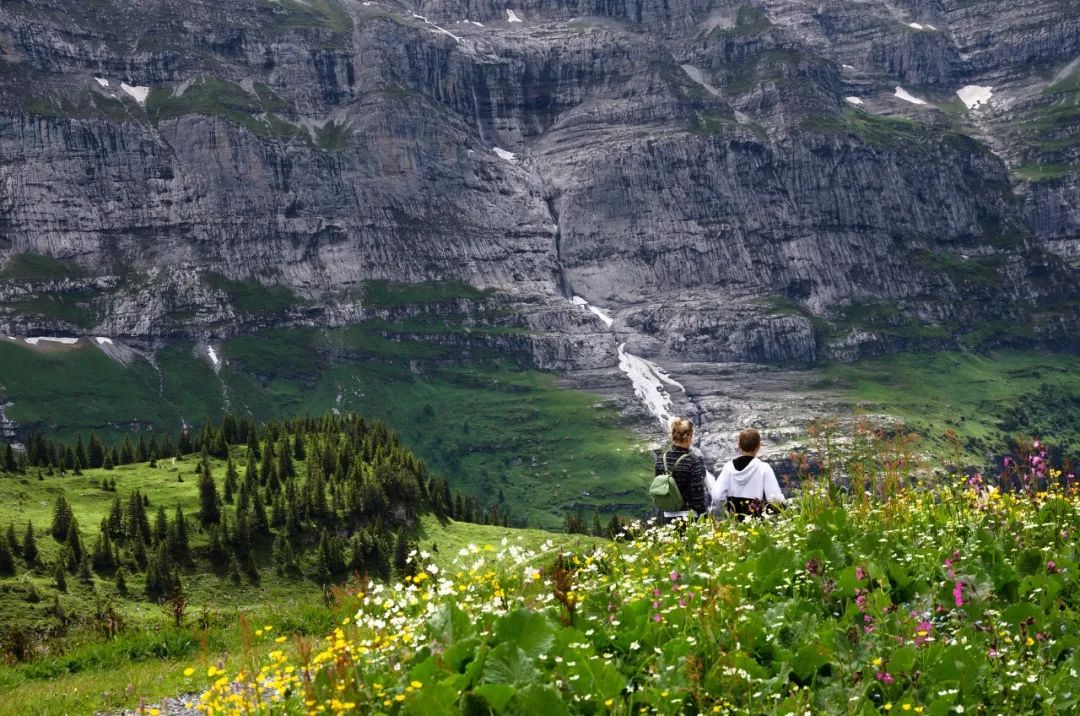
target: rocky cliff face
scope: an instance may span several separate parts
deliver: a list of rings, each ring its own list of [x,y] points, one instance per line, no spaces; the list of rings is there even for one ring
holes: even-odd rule
[[[376,280],[415,282],[454,279],[503,292],[514,324],[535,332],[527,347],[539,365],[564,369],[609,366],[621,340],[648,354],[694,361],[808,363],[921,346],[947,345],[964,335],[988,342],[1037,341],[1075,347],[1080,244],[1080,17],[1068,0],[713,0],[563,1],[157,0],[8,0],[0,11],[0,261],[6,261],[0,322],[3,332],[96,332],[150,343],[181,335],[226,334],[273,322],[346,323],[365,315],[364,285]],[[568,298],[575,293],[615,313],[614,333]],[[45,271],[22,270],[42,255],[60,262]]]

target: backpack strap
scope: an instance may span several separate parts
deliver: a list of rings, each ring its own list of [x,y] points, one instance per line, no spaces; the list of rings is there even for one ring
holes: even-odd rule
[[[682,455],[676,460],[670,471],[668,470],[667,463],[668,456],[671,451],[665,451],[663,455],[664,471],[667,474],[671,474],[677,467],[683,459],[691,455],[689,452]]]

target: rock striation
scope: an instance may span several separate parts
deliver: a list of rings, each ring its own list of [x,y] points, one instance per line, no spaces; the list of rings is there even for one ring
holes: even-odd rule
[[[569,370],[612,366],[619,341],[657,359],[798,365],[971,340],[1076,347],[1080,214],[1080,16],[1062,0],[682,0],[594,1],[170,0],[11,0],[0,6],[0,263],[0,333],[92,331],[138,344],[233,333],[273,323],[346,323],[365,317],[364,286],[376,280],[414,283],[453,279],[501,292],[510,322],[533,335],[498,339],[542,367]],[[61,279],[19,273],[20,260],[45,256],[70,269]],[[575,293],[615,315],[614,328],[567,300]]]

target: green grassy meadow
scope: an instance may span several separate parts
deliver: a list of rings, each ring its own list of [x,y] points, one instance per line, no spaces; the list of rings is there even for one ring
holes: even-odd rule
[[[193,426],[221,416],[226,410],[262,421],[283,415],[319,415],[330,410],[353,411],[388,422],[432,468],[448,476],[455,487],[488,503],[500,501],[530,525],[551,528],[562,524],[564,507],[644,506],[640,477],[650,464],[641,441],[619,423],[615,409],[599,396],[562,387],[554,375],[523,369],[467,335],[443,324],[413,325],[406,334],[382,323],[337,329],[273,329],[225,341],[215,350],[226,363],[216,375],[207,359],[190,345],[174,345],[155,354],[156,368],[142,359],[125,366],[89,345],[48,353],[12,343],[0,343],[0,384],[12,406],[6,413],[15,422],[67,440],[93,431],[107,441],[118,441],[135,426],[176,433],[183,422]],[[385,302],[401,300],[401,295],[382,289]],[[463,365],[460,352],[467,351],[472,360]]]
[[[1008,439],[1020,435],[1035,436],[1074,455],[1080,454],[1080,355],[1003,351],[984,354],[960,353],[905,354],[824,368],[816,384],[837,390],[870,413],[887,413],[901,418],[909,429],[938,446],[945,431],[954,430],[969,454],[980,457],[987,451],[996,452],[1006,449]]]
[[[174,625],[168,606],[145,601],[140,575],[129,575],[127,593],[120,593],[114,581],[95,574],[90,584],[69,575],[66,592],[57,592],[50,569],[20,570],[16,576],[0,580],[0,616],[5,626],[32,629],[63,623],[62,633],[34,647],[33,657],[24,663],[0,665],[0,714],[80,714],[153,702],[159,698],[201,691],[215,681],[205,673],[210,666],[235,670],[251,660],[263,660],[274,647],[295,650],[299,639],[320,637],[353,608],[347,594],[327,602],[321,587],[307,578],[282,576],[269,569],[261,570],[257,581],[201,568],[181,573],[188,608],[180,627]],[[84,545],[89,548],[117,493],[123,499],[136,489],[148,498],[151,518],[161,504],[171,516],[178,504],[188,517],[193,550],[205,549],[208,539],[194,518],[198,508],[196,455],[160,461],[155,468],[145,463],[85,471],[81,476],[0,475],[0,529],[12,523],[21,539],[28,520],[34,523],[42,564],[53,564],[62,546],[47,533],[57,495],[63,494],[73,507]],[[596,538],[453,522],[425,515],[416,532],[419,547],[432,550],[431,562],[448,567],[461,549],[471,545],[498,544],[505,538],[534,551],[551,541],[544,554],[549,556],[569,544],[594,544]],[[102,630],[111,610],[122,626],[120,633],[107,638]],[[212,470],[220,483],[225,463],[211,459]],[[290,644],[283,648],[269,636],[288,635]],[[117,482],[116,493],[101,489],[105,479]],[[183,672],[194,663],[199,668],[189,676]],[[269,624],[274,630],[259,633]]]

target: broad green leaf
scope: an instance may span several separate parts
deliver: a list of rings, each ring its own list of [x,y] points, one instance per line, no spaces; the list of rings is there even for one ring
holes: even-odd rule
[[[903,673],[912,671],[917,654],[916,647],[908,645],[897,649],[893,651],[889,659],[888,665],[890,672],[897,673]]]
[[[505,713],[507,705],[517,692],[514,686],[503,684],[487,683],[489,684],[483,684],[474,689],[474,693],[484,698],[485,700],[496,713],[501,714]]]
[[[446,602],[428,620],[430,637],[447,645],[471,636],[475,634],[475,627],[468,615],[452,603]]]
[[[569,716],[569,710],[553,686],[533,684],[519,690],[509,707],[507,713],[512,716]]]
[[[524,609],[520,609],[501,618],[496,625],[496,637],[498,642],[509,642],[518,646],[531,658],[535,658],[550,651],[555,641],[555,628],[549,618],[543,614]]]
[[[525,684],[537,677],[538,672],[528,655],[516,644],[505,642],[495,647],[487,656],[483,671],[483,681],[487,683],[514,684]]]
[[[444,662],[448,667],[457,672],[462,672],[467,664],[475,658],[477,648],[480,644],[480,640],[475,638],[469,638],[452,644],[444,651],[442,657]]]
[[[405,712],[411,716],[429,716],[433,714],[443,714],[452,713],[458,700],[458,691],[444,682],[425,686],[411,695],[405,705]]]

